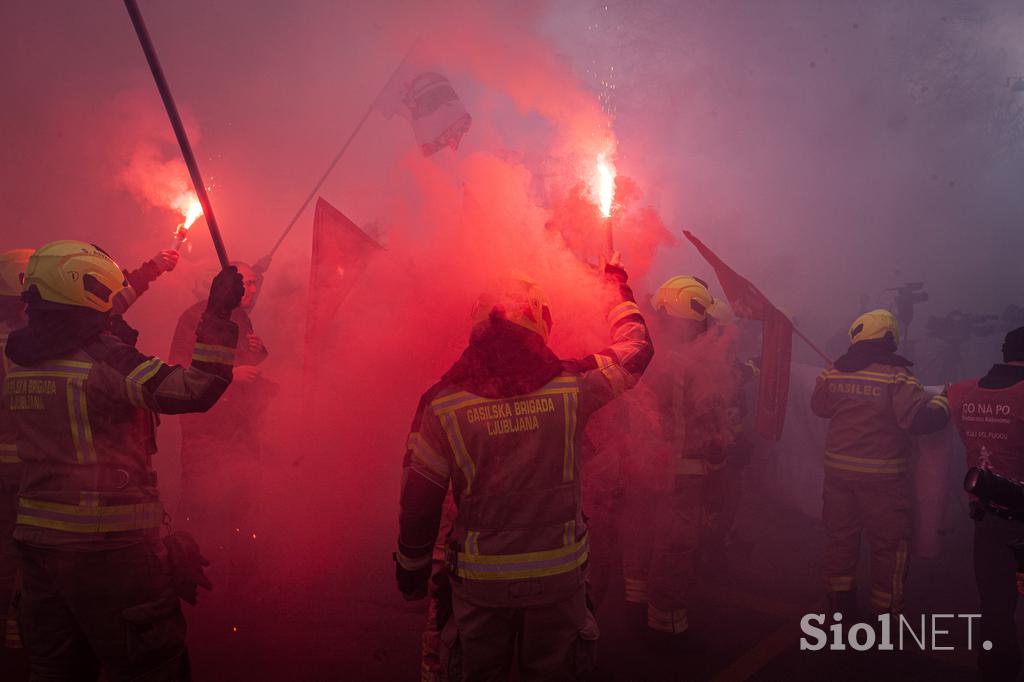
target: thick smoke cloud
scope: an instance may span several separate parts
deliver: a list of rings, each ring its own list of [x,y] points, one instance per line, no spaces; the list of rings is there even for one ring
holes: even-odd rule
[[[619,173],[614,237],[642,299],[669,275],[692,272],[715,281],[680,233],[691,228],[823,343],[859,312],[862,298],[884,305],[886,288],[924,279],[932,300],[920,308],[914,330],[923,336],[925,317],[955,309],[996,314],[1018,299],[1024,199],[1018,185],[1024,138],[1024,95],[1007,86],[1024,73],[1020,10],[1011,2],[812,3],[620,2],[414,4],[401,2],[341,3],[308,0],[285,3],[217,2],[141,3],[191,135],[232,257],[252,262],[263,256],[403,57],[446,74],[474,119],[460,149],[422,158],[406,121],[373,113],[320,194],[385,244],[337,314],[315,386],[301,384],[312,209],[306,212],[274,260],[253,319],[272,354],[264,373],[282,386],[263,432],[269,453],[252,467],[263,509],[257,536],[268,586],[353,600],[353,626],[370,621],[370,601],[398,610],[388,582],[403,441],[419,396],[455,360],[468,338],[470,309],[480,288],[498,273],[526,271],[548,291],[555,319],[552,345],[562,357],[581,356],[605,345],[604,302],[593,268],[604,245],[604,223],[594,209],[596,155],[613,157]],[[0,89],[7,94],[0,118],[9,154],[0,172],[6,245],[13,247],[72,237],[98,242],[129,268],[167,245],[180,216],[174,204],[188,179],[128,20],[119,3],[39,3],[17,0],[0,8],[6,38],[0,46]],[[217,262],[201,221],[179,270],[160,279],[130,313],[144,351],[165,355],[174,323]],[[176,496],[177,424],[166,419],[161,435],[161,482],[172,513]],[[994,337],[975,344],[976,365],[994,357]],[[816,362],[797,342],[798,359]]]

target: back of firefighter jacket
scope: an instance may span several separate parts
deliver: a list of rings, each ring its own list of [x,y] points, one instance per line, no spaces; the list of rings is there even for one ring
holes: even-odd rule
[[[442,382],[423,398],[409,438],[403,482],[401,529],[397,561],[410,571],[430,563],[444,493],[451,484],[459,511],[448,539],[447,566],[453,577],[453,589],[476,605],[498,607],[551,603],[571,596],[584,579],[590,543],[581,510],[580,451],[584,425],[593,412],[635,384],[653,355],[647,327],[630,294],[609,313],[613,341],[609,348],[576,363],[566,363],[563,370],[533,392],[506,397],[485,397]]]
[[[858,371],[845,372],[834,368],[826,369],[819,375],[812,397],[812,409],[817,416],[829,418],[826,440],[825,466],[827,475],[858,479],[880,476],[900,476],[908,469],[911,446],[911,426],[921,409],[940,409],[948,415],[948,399],[943,395],[931,397],[906,367],[873,363]]]

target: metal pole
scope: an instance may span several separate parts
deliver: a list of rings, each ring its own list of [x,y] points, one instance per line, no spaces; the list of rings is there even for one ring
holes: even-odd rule
[[[123,0],[147,60],[169,118],[183,156],[210,232],[212,240],[222,267],[226,269],[229,265],[229,260],[221,234],[194,154],[180,116],[136,0]]]

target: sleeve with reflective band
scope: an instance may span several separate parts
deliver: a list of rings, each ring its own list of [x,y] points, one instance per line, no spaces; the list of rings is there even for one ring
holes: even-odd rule
[[[907,457],[888,458],[864,457],[825,451],[825,467],[841,471],[866,474],[897,475],[907,470],[909,462]]]
[[[112,315],[121,315],[129,308],[147,291],[150,284],[161,275],[161,269],[152,261],[146,261],[138,268],[130,272],[125,271],[125,276],[128,286],[114,296]]]
[[[94,505],[74,505],[28,498],[21,496],[18,502],[17,524],[73,533],[105,533],[152,529],[160,526],[163,519],[163,508],[161,502],[152,502],[135,504],[102,506]]]
[[[102,383],[101,391],[110,399],[118,400],[159,413],[172,414],[206,411],[216,402],[230,383],[232,376],[232,364],[223,362],[232,353],[237,337],[237,328],[228,320],[204,320],[199,329],[201,341],[196,344],[197,353],[189,367],[169,365],[158,358],[143,355],[133,347],[108,338],[88,350],[103,366],[97,377]]]
[[[439,423],[429,409],[430,400],[437,390],[435,386],[421,398],[407,441],[400,496],[399,536],[396,560],[404,569],[413,570],[429,565],[438,536],[445,498],[451,476],[451,455],[446,443]]]
[[[646,324],[639,308],[632,298],[632,294],[628,287],[622,286],[621,291],[625,299],[613,307],[608,314],[612,342],[609,347],[574,364],[574,369],[582,374],[580,397],[583,415],[588,415],[635,385],[648,366],[653,356],[653,346]]]
[[[924,388],[920,381],[904,370],[895,375],[893,383],[892,406],[899,426],[904,429],[910,429],[912,423],[919,410],[933,404],[939,409],[945,409],[940,403],[933,403],[933,398]]]

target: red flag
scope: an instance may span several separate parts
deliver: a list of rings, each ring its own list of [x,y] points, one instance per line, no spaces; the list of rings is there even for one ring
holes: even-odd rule
[[[320,197],[315,210],[305,346],[305,373],[307,377],[313,365],[312,360],[321,349],[331,321],[339,307],[365,269],[371,257],[383,248],[343,214]]]
[[[780,440],[783,430],[788,397],[793,327],[792,322],[781,312],[750,282],[738,274],[689,231],[684,231],[684,235],[691,241],[700,253],[712,266],[725,294],[738,317],[763,321],[761,363],[755,429],[760,436],[768,440]]]

